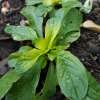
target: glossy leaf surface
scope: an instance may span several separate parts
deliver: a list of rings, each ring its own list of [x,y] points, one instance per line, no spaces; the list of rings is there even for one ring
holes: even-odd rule
[[[15,83],[9,92],[6,97],[6,100],[34,100],[33,97],[34,97],[36,93],[36,89],[39,81],[40,76],[41,68],[42,67],[44,63],[44,59],[40,57],[37,62],[33,65],[33,69],[32,67],[28,72],[26,72],[22,78],[16,83]]]
[[[33,40],[33,42],[36,38],[37,40],[37,35],[35,31],[31,28],[26,26],[18,26],[8,25],[7,27],[6,25],[5,31],[10,34],[13,38],[13,39],[18,41],[29,40]]]
[[[86,96],[88,88],[88,82],[87,75],[86,71],[84,67],[78,59],[69,52],[67,51],[63,51],[59,52],[59,53],[57,57],[57,67],[56,65],[57,71],[57,77],[62,93],[67,97],[73,100],[81,100]]]

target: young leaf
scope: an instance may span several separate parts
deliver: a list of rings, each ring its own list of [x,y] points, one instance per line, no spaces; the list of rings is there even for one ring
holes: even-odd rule
[[[59,53],[57,57],[57,66],[56,64],[57,72],[57,76],[58,82],[60,86],[62,93],[67,97],[72,100],[81,100],[86,96],[88,88],[88,82],[87,75],[86,71],[84,67],[78,59],[69,52],[67,51],[63,51],[59,52]]]
[[[74,9],[71,9],[63,19],[62,24],[60,29],[59,34],[57,41],[57,44],[62,45],[74,42],[75,41],[79,38],[80,34],[80,25],[82,21],[82,17],[79,11],[79,10],[76,9],[76,8],[72,8]],[[66,9],[62,9],[65,10],[66,12]]]
[[[21,75],[19,75],[19,74],[14,71],[16,70],[11,70],[7,72],[0,80],[0,100],[3,98],[8,91],[10,88],[11,90],[12,85],[17,81],[20,79]]]
[[[75,9],[77,8],[72,8],[74,7],[73,3],[69,8],[62,8],[56,11],[55,16],[49,19],[46,24],[45,31],[45,38],[48,38],[50,41],[48,46],[50,49],[55,42],[56,41],[57,41],[57,45],[62,45],[66,44],[71,43],[78,39],[80,35],[80,26],[82,19],[82,17],[79,11],[80,10]],[[74,13],[74,17],[73,15]]]
[[[70,8],[66,9],[66,14],[65,13],[63,9],[60,9],[56,11],[54,16],[49,19],[46,24],[45,31],[45,38],[49,40],[49,44],[48,47],[51,48],[53,46],[54,42],[54,41],[60,30],[62,23],[63,19],[65,16],[67,14],[71,8],[69,7]]]
[[[42,5],[41,5],[37,7],[32,6],[28,6],[22,9],[21,14],[23,14],[28,20],[30,25],[37,33],[39,37],[43,37],[43,28],[42,30],[43,26],[42,28],[43,20],[43,16],[46,15],[50,10],[51,12],[51,7],[46,7]]]
[[[33,40],[33,42],[36,38],[37,40],[37,35],[35,31],[31,28],[26,26],[18,26],[8,25],[10,26],[7,25],[5,29],[6,32],[12,35],[13,39],[18,41],[29,40]]]
[[[9,56],[9,61],[8,62],[9,66],[15,69],[17,71],[15,72],[22,73],[23,73],[29,70],[34,64],[37,60],[44,52],[40,50],[36,49],[32,49],[24,52],[20,52],[14,53]]]
[[[60,24],[60,19],[57,15],[57,17],[54,17],[48,20],[46,24],[45,31],[45,38],[49,41],[48,48],[51,48],[53,44],[54,40],[56,37],[58,33],[61,22]]]
[[[48,70],[47,76],[45,81],[44,86],[41,92],[42,92],[41,98],[44,100],[47,99],[45,100],[49,100],[51,96],[52,97],[55,93],[56,92],[57,78],[55,72],[54,64],[52,63],[51,63]]]
[[[37,39],[35,45],[35,47],[41,50],[48,50],[49,39],[41,38],[39,39]]]
[[[6,100],[34,100],[33,97],[34,97],[36,93],[36,89],[39,81],[41,69],[41,65],[42,67],[44,63],[44,59],[42,59],[41,56],[35,64],[34,64],[33,68],[32,68],[27,72],[26,72],[20,80],[16,83],[15,83],[9,92],[6,97]]]
[[[36,12],[35,11],[36,8],[33,6],[28,6],[24,8],[23,8],[21,12],[21,14],[23,14],[28,20],[31,27],[37,32],[38,36],[42,37],[43,35],[42,31],[43,33],[42,28],[43,18],[41,16],[37,16]]]
[[[25,0],[26,5],[33,5],[37,4],[42,3],[42,0]]]

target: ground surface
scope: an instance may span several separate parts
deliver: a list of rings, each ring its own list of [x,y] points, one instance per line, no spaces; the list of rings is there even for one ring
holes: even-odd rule
[[[81,36],[79,40],[72,44],[71,48],[70,49],[76,56],[80,58],[80,59],[86,67],[93,75],[97,80],[98,81],[100,82],[100,33],[93,32],[85,29],[81,29]],[[24,0],[8,0],[10,4],[11,9],[15,9],[13,10],[11,10],[7,15],[3,15],[0,11],[0,74],[1,76],[9,69],[7,65],[7,61],[6,59],[10,53],[14,52],[15,51],[19,48],[22,43],[16,42],[12,40],[10,36],[7,35],[4,31],[4,29],[5,25],[9,23],[15,25],[19,25],[24,18],[25,17],[21,16],[19,12],[20,10],[24,5]],[[97,2],[94,2],[93,7],[93,9],[91,13],[87,15],[84,15],[84,21],[88,19],[90,19],[97,23],[98,24],[100,24],[100,1],[98,0],[94,0]],[[59,93],[61,92],[57,92],[55,96],[54,96],[52,100],[63,100],[63,96]],[[0,4],[0,8],[1,10],[1,6],[3,2],[1,2]],[[80,0],[83,1],[85,0]]]

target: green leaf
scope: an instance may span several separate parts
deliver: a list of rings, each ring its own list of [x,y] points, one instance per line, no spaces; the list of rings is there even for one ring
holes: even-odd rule
[[[41,50],[47,50],[48,49],[49,39],[41,38],[40,38],[35,41],[36,43],[35,42],[35,47]]]
[[[49,51],[48,53],[48,57],[50,61],[54,61],[55,60],[57,56],[60,51],[64,50],[64,48],[62,47],[59,48],[58,46],[57,48],[55,48]]]
[[[54,45],[54,41],[59,32],[60,28],[62,24],[63,17],[65,16],[63,10],[61,9],[56,11],[54,16],[49,19],[46,24],[45,31],[45,38],[49,40],[49,44],[48,47],[50,48]],[[70,10],[68,9],[67,11],[66,9],[66,13]],[[70,9],[71,9],[71,8],[70,7]]]
[[[29,24],[37,33],[39,37],[43,37],[43,25],[42,27],[43,22],[43,18],[50,10],[51,12],[51,7],[46,7],[42,5],[41,5],[37,7],[32,6],[28,6],[22,9],[21,14],[22,14],[28,19],[29,23]]]
[[[72,8],[74,7],[73,3],[69,8],[62,8],[56,11],[54,16],[47,21],[45,29],[45,38],[47,38],[50,42],[48,46],[50,48],[56,44],[54,43],[57,41],[56,45],[57,44],[58,45],[65,45],[67,44],[68,46],[68,43],[71,43],[75,41],[79,38],[80,34],[80,26],[82,19],[82,17],[79,11],[80,10],[75,9],[77,8]],[[74,17],[73,15],[74,13]]]
[[[46,66],[47,62],[46,55],[43,55],[39,57],[37,64],[38,62],[41,63],[41,69],[44,69]]]
[[[26,26],[19,26],[7,25],[5,29],[5,33],[6,32],[12,35],[13,39],[18,41],[27,40],[33,40],[33,42],[36,38],[37,40],[37,35],[35,31],[31,28]]]
[[[79,0],[61,0],[61,3],[63,7],[69,8],[71,5],[72,8],[77,7],[81,7],[82,5]]]
[[[83,99],[86,100],[99,100],[100,98],[100,84],[96,82],[95,78],[89,73],[88,72],[88,76],[89,88],[87,94],[87,96]]]
[[[44,100],[49,100],[51,96],[52,97],[56,92],[57,78],[55,72],[54,64],[52,63],[50,63],[50,64],[47,75],[44,85],[44,86],[41,92],[42,92],[42,94],[40,98],[42,98]]]
[[[51,48],[53,44],[54,40],[56,37],[58,33],[59,29],[61,22],[60,24],[60,19],[58,15],[56,18],[56,16],[52,18],[47,21],[45,29],[45,37],[49,42],[48,48]]]
[[[75,8],[71,9],[63,19],[62,24],[60,29],[59,34],[57,41],[57,44],[62,45],[74,42],[75,41],[80,37],[80,25],[82,21],[82,17],[80,13],[80,11]],[[65,10],[66,12],[66,9],[62,9]]]
[[[86,0],[84,4],[81,8],[82,11],[86,13],[90,13],[90,12],[92,9],[93,4],[93,0]]]
[[[0,83],[0,100],[3,98],[8,91],[10,88],[11,90],[11,88],[14,83],[20,79],[21,75],[19,75],[19,74],[14,71],[16,70],[12,70],[8,71],[2,78],[1,76]]]
[[[39,4],[39,6],[35,8],[35,12],[37,16],[41,16],[45,17],[49,11],[50,12],[52,9],[51,5],[50,7],[47,7],[41,4],[40,6]]]
[[[56,64],[57,71],[57,76],[60,87],[63,94],[67,97],[72,100],[81,100],[86,96],[88,88],[88,83],[87,74],[85,69],[81,62],[74,56],[69,52],[67,51],[62,51],[58,53],[57,60],[57,66]]]
[[[21,14],[23,14],[28,20],[31,27],[37,32],[38,36],[42,37],[43,36],[43,32],[42,28],[43,18],[41,16],[37,16],[35,10],[36,8],[33,6],[28,6],[24,8],[23,8],[21,12]]]
[[[42,0],[25,0],[26,5],[33,5],[38,4],[42,2]]]
[[[6,100],[34,100],[33,97],[34,97],[36,93],[36,89],[39,81],[40,76],[41,68],[42,67],[44,63],[44,59],[40,57],[34,65],[33,68],[31,68],[28,72],[24,73],[23,77],[16,83],[15,83],[9,92],[6,97]]]
[[[59,4],[59,1],[61,0],[43,0],[43,4],[47,6],[49,6]]]
[[[17,51],[20,53],[22,53],[32,50],[32,47],[28,46],[23,46]]]
[[[9,66],[15,69],[17,71],[15,72],[22,73],[23,73],[29,70],[34,64],[38,59],[38,58],[45,52],[38,49],[34,49],[34,48],[30,50],[26,50],[25,52],[23,51],[22,53],[19,49],[19,52],[13,53],[9,56],[9,58],[8,62]]]
[[[62,46],[58,45],[60,46],[56,46],[51,49],[48,53],[48,57],[50,61],[54,61],[55,60],[57,56],[60,51],[68,49],[70,45]]]

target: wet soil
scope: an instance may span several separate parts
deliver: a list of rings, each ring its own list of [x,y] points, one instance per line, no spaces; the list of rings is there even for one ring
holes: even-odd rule
[[[100,33],[98,33],[91,31],[82,28],[81,31],[81,36],[79,40],[72,44],[70,48],[71,52],[77,56],[83,63],[86,67],[92,74],[96,79],[99,83],[100,81]],[[14,9],[14,11],[12,10],[5,15],[0,12],[0,76],[4,75],[9,69],[8,65],[7,64],[7,58],[11,53],[16,51],[20,46],[23,43],[17,42],[12,40],[10,36],[5,33],[4,30],[6,24],[19,25],[20,23],[24,18],[20,13],[21,8],[24,6],[24,0],[8,0],[10,4],[10,8],[13,9]],[[95,23],[100,24],[100,2],[99,0],[95,0],[94,5],[93,3],[93,8],[92,12],[86,15],[85,13],[84,17],[84,21],[88,19],[90,19],[94,21]],[[64,97],[63,97],[59,91],[57,91],[56,95],[51,99],[54,100],[63,100]],[[2,0],[0,3],[0,10],[1,12],[1,7],[4,0]],[[83,2],[84,2],[84,0],[80,0]]]

